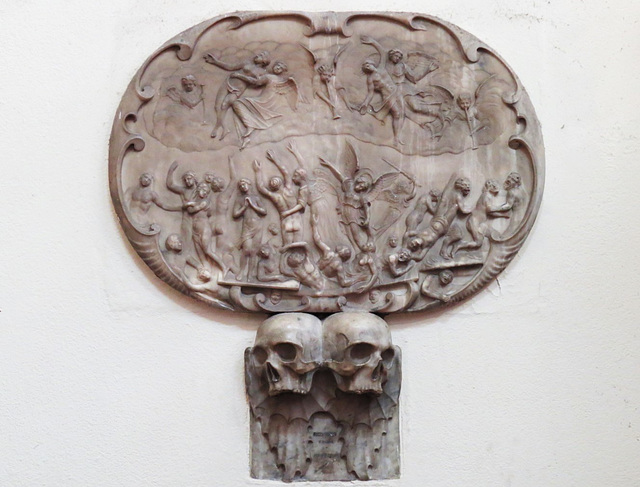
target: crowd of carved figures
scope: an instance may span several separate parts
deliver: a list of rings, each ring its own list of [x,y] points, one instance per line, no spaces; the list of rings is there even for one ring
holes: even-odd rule
[[[164,94],[175,104],[195,114],[206,124],[206,103],[214,107],[215,121],[210,137],[224,141],[234,125],[240,150],[248,146],[255,131],[265,131],[282,121],[288,113],[297,111],[300,103],[309,104],[316,99],[327,107],[333,120],[339,120],[346,111],[364,116],[371,116],[383,125],[388,121],[395,146],[402,145],[401,131],[406,121],[412,122],[418,131],[419,137],[428,137],[437,142],[453,125],[460,124],[472,148],[477,148],[476,134],[486,128],[487,116],[481,117],[476,103],[487,83],[494,75],[487,75],[477,83],[473,93],[429,82],[429,75],[440,68],[439,59],[422,51],[405,52],[393,46],[383,47],[381,43],[369,36],[363,35],[359,40],[364,45],[373,47],[370,55],[362,60],[360,85],[351,92],[339,84],[336,76],[343,67],[339,61],[352,42],[339,43],[328,50],[332,54],[321,54],[302,44],[297,47],[306,52],[313,66],[311,102],[303,94],[299,82],[302,75],[291,73],[286,59],[273,59],[269,51],[260,52],[247,59],[224,60],[213,53],[204,54],[204,61],[225,73],[226,78],[220,86],[213,87],[216,93],[215,100],[207,100],[203,86],[194,74],[185,74],[178,85],[166,88]],[[353,91],[365,94],[362,99],[353,99]],[[350,75],[349,82],[354,84],[358,82]]]
[[[420,285],[423,295],[446,302],[453,292],[450,285],[456,266],[483,263],[477,252],[494,229],[494,219],[508,219],[509,225],[500,227],[506,236],[522,221],[528,198],[518,172],[507,173],[503,182],[493,179],[486,180],[476,201],[470,201],[471,181],[453,174],[445,187],[418,187],[414,177],[390,161],[383,161],[392,170],[377,177],[367,168],[362,167],[353,146],[345,140],[338,161],[330,161],[318,154],[319,167],[312,172],[292,141],[279,153],[268,149],[263,159],[250,162],[254,178],[238,177],[237,161],[228,159],[229,180],[213,172],[180,171],[180,164],[173,161],[163,179],[167,190],[180,198],[160,197],[154,186],[154,175],[147,173],[140,175],[138,186],[130,190],[130,208],[138,215],[146,215],[153,204],[165,211],[181,213],[180,230],[165,237],[165,259],[174,272],[195,290],[206,290],[208,281],[223,285],[254,286],[275,291],[272,298],[277,300],[285,291],[295,291],[305,295],[332,296],[369,292],[380,285],[425,273]],[[372,222],[372,205],[377,199],[386,203],[387,218],[375,227]],[[392,224],[403,231],[381,242],[380,237]],[[187,278],[189,267],[198,279]]]

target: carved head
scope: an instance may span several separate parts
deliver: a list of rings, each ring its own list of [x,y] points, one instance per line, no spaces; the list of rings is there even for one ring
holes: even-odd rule
[[[383,386],[387,379],[388,372],[393,363],[395,351],[392,345],[390,333],[387,323],[381,318],[373,314],[367,313],[355,313],[343,312],[329,316],[323,324],[324,359],[326,364],[333,372],[339,389],[345,392],[361,394],[369,393],[378,395],[383,392]]]
[[[388,58],[392,63],[396,64],[402,60],[404,55],[403,54],[399,49],[392,49],[388,51]]]
[[[319,75],[321,80],[325,82],[327,82],[335,75],[335,71],[332,65],[321,65],[317,67],[317,72]]]
[[[212,276],[210,272],[210,271],[203,267],[202,267],[197,270],[197,276],[199,280],[203,282],[207,282],[211,280]]]
[[[226,185],[226,184],[225,180],[221,177],[214,177],[212,181],[209,183],[211,187],[212,191],[217,193],[221,192],[225,189]]]
[[[194,75],[187,75],[181,79],[181,83],[184,90],[184,91],[189,92],[194,91],[192,90],[196,87],[197,81]]]
[[[271,254],[271,247],[266,244],[261,246],[258,252],[258,256],[262,259],[269,259],[269,258]]]
[[[180,253],[183,248],[183,244],[181,239],[179,235],[174,233],[169,235],[165,241],[165,245],[166,249],[172,252],[176,253]]]
[[[472,103],[472,95],[469,93],[464,92],[458,95],[457,100],[458,105],[461,109],[466,111],[467,110],[471,107]]]
[[[147,173],[143,173],[139,178],[139,182],[140,186],[145,187],[146,187],[150,186],[153,180],[153,178],[151,174]]]
[[[362,68],[363,73],[368,74],[372,73],[376,71],[376,66],[373,61],[369,60],[366,60],[362,65],[361,70]]]
[[[270,63],[270,55],[268,51],[263,51],[255,55],[253,60],[254,64],[264,67],[267,67]]]
[[[307,172],[305,169],[301,168],[297,168],[293,173],[292,178],[293,183],[299,186],[303,184],[307,181]]]
[[[485,182],[483,189],[483,192],[488,192],[496,196],[499,192],[499,184],[497,180],[493,179],[490,179]]]
[[[284,73],[288,71],[288,68],[286,64],[282,61],[276,61],[273,66],[272,69],[273,73],[277,75]]]
[[[399,262],[404,263],[409,262],[411,259],[411,251],[405,248],[401,248],[398,252],[397,254],[398,260]]]
[[[282,298],[282,291],[275,289],[271,291],[270,296],[270,300],[272,304],[276,305],[280,303]]]
[[[368,190],[371,186],[373,182],[371,175],[366,173],[357,176],[354,182],[354,190],[357,192],[363,192]]]
[[[514,188],[521,186],[521,176],[516,172],[511,172],[506,179],[504,183],[504,188],[508,190]]]
[[[210,172],[206,172],[203,176],[203,180],[207,183],[211,185],[211,184],[215,178],[216,177],[214,173]]]
[[[269,180],[268,186],[271,191],[275,191],[279,190],[282,187],[283,183],[283,179],[277,176],[272,176]]]
[[[300,267],[303,263],[306,257],[305,253],[299,250],[295,250],[289,254],[286,261],[288,266],[294,269]]]
[[[251,186],[251,184],[250,180],[246,178],[243,178],[238,181],[238,189],[241,193],[246,194],[249,190]]]
[[[336,246],[335,250],[337,254],[343,262],[350,260],[352,253],[351,249],[347,246],[342,244],[340,244]]]
[[[389,247],[394,248],[396,248],[398,244],[398,237],[395,235],[391,235],[388,239],[388,243]]]
[[[413,252],[415,252],[419,251],[422,247],[424,243],[423,239],[418,237],[414,237],[416,238],[411,239],[408,244],[408,248]]]
[[[471,183],[469,179],[465,178],[457,178],[454,184],[454,188],[460,192],[463,196],[467,196],[470,192],[471,188]]]
[[[208,197],[211,191],[211,187],[210,186],[207,182],[203,181],[197,185],[197,190],[196,188],[197,195],[200,199],[204,199]]]
[[[185,186],[185,187],[189,188],[193,188],[197,183],[196,174],[192,171],[188,171],[182,175],[182,179]]]
[[[263,322],[258,329],[254,346],[251,351],[251,356],[257,370],[266,376],[269,386],[269,394],[273,396],[285,392],[304,394],[309,393],[314,372],[322,364],[322,322],[313,315],[300,313],[286,313],[274,316]]]
[[[448,285],[453,281],[453,276],[454,278],[453,272],[449,270],[443,270],[438,275],[440,283],[441,283],[442,287],[446,287]]]

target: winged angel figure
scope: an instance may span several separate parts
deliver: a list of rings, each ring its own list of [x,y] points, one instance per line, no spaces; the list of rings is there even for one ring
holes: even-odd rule
[[[386,173],[374,180],[372,172],[368,169],[361,168],[355,150],[351,144],[347,141],[341,155],[341,163],[344,169],[342,173],[334,164],[320,157],[321,165],[329,169],[341,185],[339,192],[336,188],[340,204],[338,210],[341,217],[341,223],[347,227],[347,233],[354,245],[364,252],[375,252],[374,235],[375,230],[371,224],[371,204],[387,189],[395,182],[400,174],[399,172]]]
[[[270,72],[254,77],[239,73],[232,73],[229,77],[239,79],[254,88],[262,88],[261,92],[255,97],[245,96],[241,97],[232,103],[232,108],[238,120],[238,130],[241,141],[241,149],[245,148],[250,141],[251,134],[256,130],[265,130],[274,125],[283,114],[279,111],[281,107],[280,99],[285,98],[290,108],[296,112],[299,103],[306,101],[302,96],[294,77],[289,74],[287,65],[281,61],[276,61]]]

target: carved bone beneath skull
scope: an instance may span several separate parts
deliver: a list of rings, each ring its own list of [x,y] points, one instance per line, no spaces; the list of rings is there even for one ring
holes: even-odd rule
[[[345,392],[364,394],[370,393],[378,395],[382,394],[389,370],[392,365],[395,354],[388,325],[383,319],[373,314],[357,312],[344,312],[332,315],[325,320],[323,325],[324,357],[326,365],[332,370],[339,389]]]
[[[269,385],[269,395],[273,396],[279,394],[287,392],[302,394],[307,394],[310,390],[314,372],[320,365],[322,361],[322,324],[320,320],[312,315],[301,313],[287,313],[274,316],[264,321],[257,330],[254,346],[251,353],[257,371],[265,376]]]

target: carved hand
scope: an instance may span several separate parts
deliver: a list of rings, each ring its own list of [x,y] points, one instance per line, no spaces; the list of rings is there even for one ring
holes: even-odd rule
[[[255,172],[259,172],[261,169],[261,165],[259,161],[258,160],[254,160],[253,163],[253,168]]]
[[[216,59],[212,54],[208,53],[203,56],[203,57],[206,62],[211,64],[215,64],[217,60]]]
[[[288,151],[295,155],[296,154],[296,150],[294,145],[292,141],[289,141],[289,142],[286,147]]]
[[[275,154],[272,150],[268,150],[267,149],[266,154],[267,159],[273,162],[275,162]]]
[[[361,42],[365,44],[372,44],[373,40],[370,36],[364,35],[363,34],[360,38]]]

